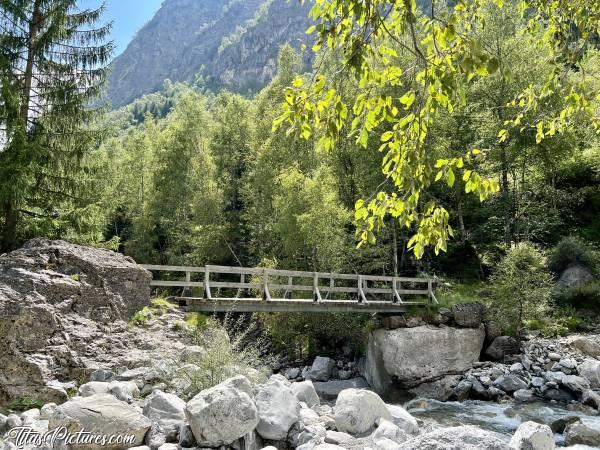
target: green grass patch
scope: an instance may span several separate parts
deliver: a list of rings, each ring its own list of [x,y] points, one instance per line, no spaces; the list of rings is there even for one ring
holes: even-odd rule
[[[150,305],[145,307],[141,310],[136,312],[129,321],[129,326],[145,326],[150,321],[167,313],[171,308],[177,308],[177,305],[171,303],[165,298],[160,297],[152,300]]]
[[[436,292],[436,297],[439,303],[439,307],[451,308],[452,306],[457,304],[478,301],[485,303],[487,297],[487,293],[489,289],[489,283],[481,281],[467,282],[458,282],[450,281],[444,284],[440,284]]]
[[[25,397],[20,397],[14,400],[7,405],[10,410],[21,412],[36,408],[41,408],[45,403],[41,400],[30,397],[24,396]]]

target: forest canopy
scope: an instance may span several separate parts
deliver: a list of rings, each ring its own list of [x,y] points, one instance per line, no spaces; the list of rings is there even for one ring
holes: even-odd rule
[[[14,137],[2,153],[1,193],[15,205],[0,220],[3,233],[14,227],[14,240],[5,243],[5,250],[38,235],[119,249],[142,263],[202,265],[206,263],[384,274],[436,273],[461,278],[484,278],[514,243],[527,241],[542,249],[551,249],[566,235],[576,235],[591,248],[600,243],[600,145],[596,130],[600,69],[598,42],[598,8],[594,2],[542,2],[458,1],[452,9],[437,5],[420,12],[414,1],[392,2],[318,1],[313,6],[315,54],[312,70],[306,73],[300,52],[288,45],[280,48],[277,77],[253,97],[207,90],[200,77],[195,84],[165,82],[164,90],[146,96],[117,111],[90,111],[86,100],[97,94],[96,87],[80,97],[70,90],[69,115],[63,115],[73,154],[63,152],[63,140],[46,141],[44,131],[60,125],[60,118],[51,107],[28,133],[23,121],[14,136],[27,136],[26,145]],[[93,64],[100,85],[109,48],[88,44],[101,54],[82,50],[64,64]],[[23,92],[22,83],[2,99],[3,114],[14,114],[11,101]],[[46,181],[52,167],[58,167],[67,182],[55,189]],[[6,56],[3,60],[3,80],[17,80]],[[105,28],[97,28],[96,45],[106,41]],[[98,24],[102,11],[88,12],[88,21]],[[4,0],[3,8],[16,2]]]

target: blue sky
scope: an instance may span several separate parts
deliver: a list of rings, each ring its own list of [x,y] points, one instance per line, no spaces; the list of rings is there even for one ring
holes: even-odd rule
[[[159,8],[163,0],[104,0],[107,6],[107,10],[104,16],[104,20],[113,22],[112,39],[117,47],[115,52],[115,56],[119,54],[124,50],[135,34],[144,24],[148,22]],[[94,8],[101,4],[103,0],[80,0],[80,7],[85,8],[85,7]]]

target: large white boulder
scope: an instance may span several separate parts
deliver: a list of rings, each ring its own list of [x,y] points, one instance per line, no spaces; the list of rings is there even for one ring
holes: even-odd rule
[[[551,450],[555,449],[555,442],[553,432],[549,426],[530,421],[521,424],[516,431],[510,442],[510,446],[518,450]]]
[[[392,416],[386,405],[380,397],[375,393],[367,390],[348,389],[341,392],[337,399],[334,410],[335,424],[338,431],[354,434],[364,433],[373,428],[376,423],[381,419],[392,420]]]
[[[585,378],[590,384],[591,388],[596,389],[600,388],[600,361],[591,359],[587,359],[578,366],[579,373],[581,377]]]
[[[393,405],[387,404],[387,408],[391,415],[391,421],[397,426],[404,431],[409,434],[417,434],[419,431],[419,426],[417,420],[407,411],[402,407],[398,405]]]
[[[276,378],[271,378],[267,383],[260,386],[255,397],[256,404],[258,411],[259,420],[256,430],[261,437],[270,440],[282,440],[286,438],[289,431],[292,426],[300,420],[300,405],[299,401],[287,384]]]
[[[477,328],[464,328],[438,327],[426,325],[412,328],[401,328],[393,330],[380,329],[373,332],[370,337],[367,353],[365,376],[370,385],[378,392],[385,392],[389,386],[391,377],[396,378],[398,382],[406,387],[411,387],[451,374],[462,373],[472,368],[473,363],[479,359],[485,337],[485,330],[483,325]]]
[[[107,447],[111,450],[121,450],[142,445],[146,433],[151,425],[150,420],[142,415],[138,410],[108,394],[99,394],[92,396],[69,401],[59,406],[49,420],[49,429],[54,429],[62,427],[66,427],[70,432],[74,433],[84,429],[88,432],[98,435],[104,435],[108,436],[115,435],[129,436],[133,437],[132,442],[128,444],[114,445]],[[69,450],[106,450],[107,446],[87,444],[85,445],[72,445]]]
[[[308,407],[312,407],[316,405],[319,405],[320,401],[319,397],[312,382],[308,380],[302,382],[292,383],[290,387],[291,390],[299,401],[306,403]]]
[[[193,433],[199,445],[205,447],[217,447],[230,444],[254,430],[259,422],[258,410],[253,400],[249,394],[252,390],[250,382],[243,375],[227,380],[216,386],[202,391],[186,404],[185,413]]]
[[[166,434],[178,432],[181,427],[186,421],[185,410],[187,403],[175,395],[158,390],[147,397],[144,405],[143,412],[145,416],[158,425],[161,430]]]
[[[495,433],[483,430],[474,426],[457,426],[459,427],[444,428],[420,435],[405,442],[401,446],[402,450],[506,450],[512,450],[509,445],[502,440],[501,436]]]

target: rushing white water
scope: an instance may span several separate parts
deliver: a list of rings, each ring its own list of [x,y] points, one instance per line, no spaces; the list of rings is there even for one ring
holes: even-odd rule
[[[528,421],[533,421],[550,425],[559,419],[571,416],[587,417],[595,421],[600,425],[600,416],[590,416],[582,412],[568,410],[561,405],[544,402],[526,403],[509,403],[503,404],[479,401],[449,402],[441,402],[433,400],[423,400],[419,399],[405,405],[409,412],[416,417],[428,421],[432,421],[443,426],[474,425],[484,429],[497,432],[509,439],[521,423]],[[555,434],[557,445],[564,445],[563,434]]]

